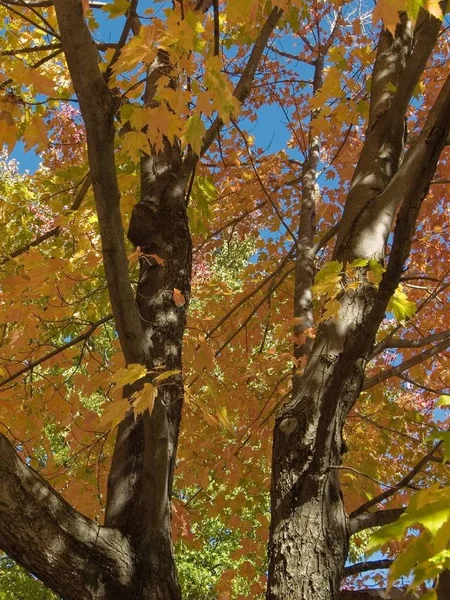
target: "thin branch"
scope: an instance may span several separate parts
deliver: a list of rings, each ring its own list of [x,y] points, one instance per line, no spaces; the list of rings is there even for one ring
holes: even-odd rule
[[[255,43],[240,79],[233,93],[234,96],[242,103],[247,99],[251,91],[251,87],[255,73],[267,44],[269,39],[283,12],[281,8],[274,8],[268,17]],[[206,133],[200,155],[203,156],[216,138],[224,123],[222,119],[217,117]],[[192,157],[192,160],[198,160],[198,157]]]
[[[447,330],[416,339],[413,340],[397,338],[391,338],[386,341],[384,339],[377,347],[377,354],[386,349],[399,348],[418,348],[450,337],[450,329]]]
[[[31,248],[39,245],[46,240],[59,234],[62,228],[61,226],[57,226],[39,236],[34,240],[28,244],[22,246],[14,251],[5,258],[0,261],[0,266],[7,263],[10,260],[17,257],[26,252]],[[76,196],[76,197],[69,210],[74,211],[78,210],[91,185],[91,177],[89,172],[85,177],[83,181],[80,189]]]
[[[295,249],[293,246],[288,254],[282,259],[276,269],[268,275],[252,290],[247,294],[232,307],[206,335],[206,339],[211,338],[214,333],[244,304],[252,297],[256,294],[272,279],[280,272],[287,263],[289,259],[293,256]]]
[[[450,281],[443,283],[446,277],[450,274],[450,270],[448,270],[439,281],[440,286],[438,285],[432,293],[421,302],[419,304],[416,311],[415,316],[416,316],[435,298],[446,289],[450,286]],[[369,359],[370,360],[380,352],[379,348],[389,340],[393,338],[393,337],[399,330],[403,328],[404,324],[399,324],[391,331],[387,337],[376,345],[373,349]]]
[[[343,573],[343,577],[347,577],[355,575],[364,572],[373,570],[388,569],[392,566],[393,560],[391,559],[379,559],[381,560],[359,562],[349,566],[344,567]]]
[[[4,6],[12,13],[21,18],[32,26],[46,34],[56,38],[56,39],[60,39],[60,36],[52,29],[48,29],[42,26],[37,23],[32,19],[19,11],[11,7],[10,3],[8,7],[8,2],[1,0],[0,4]],[[19,0],[16,4],[19,6],[23,6],[25,4]],[[28,8],[36,7],[30,4]]]
[[[401,507],[397,508],[387,509],[373,512],[365,512],[362,514],[352,518],[349,521],[349,527],[350,535],[354,534],[369,528],[376,527],[393,523],[402,515],[405,510],[405,507]]]
[[[337,223],[329,229],[318,241],[312,248],[310,251],[316,254],[338,233],[339,227],[339,223]]]
[[[37,366],[50,359],[60,354],[69,348],[89,338],[99,326],[113,319],[111,314],[91,324],[85,332],[74,338],[65,344],[55,349],[37,360],[28,362],[28,364],[24,367],[10,376],[0,381],[0,386],[3,386],[15,380],[22,375],[32,370]]]
[[[398,365],[386,370],[382,371],[376,375],[365,380],[362,387],[363,391],[368,389],[392,377],[397,376],[418,364],[419,364],[432,357],[444,350],[450,347],[450,337],[447,337],[440,343],[416,355],[409,359],[404,361]]]
[[[348,516],[351,520],[366,512],[371,508],[391,497],[407,486],[420,471],[432,458],[435,453],[442,444],[442,441],[439,441],[430,452],[423,457],[408,473],[406,476],[401,479],[397,485],[373,498],[359,507]]]
[[[14,56],[22,54],[28,54],[38,52],[42,52],[52,50],[62,50],[62,44],[58,43],[51,43],[40,46],[35,46],[13,49],[15,50],[8,50],[0,52],[0,56]],[[113,48],[116,48],[118,44],[116,43],[111,43],[98,42],[96,45],[98,49],[102,51]]]
[[[285,272],[281,277],[279,281],[271,285],[270,289],[268,291],[260,301],[259,301],[246,318],[241,324],[226,340],[215,353],[215,356],[218,356],[231,341],[243,330],[251,319],[257,312],[267,299],[281,284],[286,278],[289,275],[294,271],[294,267]]]
[[[271,197],[265,185],[260,176],[255,164],[254,164],[249,145],[244,133],[240,128],[236,122],[232,119],[231,121],[243,140],[246,147],[247,153],[253,170],[262,190],[267,199],[272,206],[281,223],[286,230],[292,238],[295,243],[297,242],[297,238],[292,231],[279,210],[276,204]]]
[[[22,0],[3,0],[2,4],[6,5],[15,6],[23,6],[25,5],[29,8],[45,8],[53,6],[54,3],[53,0],[37,0],[25,2]],[[108,2],[94,1],[89,1],[89,8],[102,8],[108,5]]]

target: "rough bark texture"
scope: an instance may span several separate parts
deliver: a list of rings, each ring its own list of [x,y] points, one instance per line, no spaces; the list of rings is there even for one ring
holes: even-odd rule
[[[450,80],[445,84],[416,145],[405,154],[405,114],[414,88],[435,43],[441,22],[422,13],[414,30],[404,14],[394,36],[385,31],[381,33],[373,76],[370,117],[364,146],[356,169],[340,226],[333,258],[344,263],[355,258],[382,259],[396,210],[400,205],[389,264],[378,290],[366,281],[361,271],[359,289],[342,293],[339,315],[321,324],[302,379],[294,386],[291,400],[279,410],[275,423],[272,468],[272,520],[270,529],[268,600],[337,600],[347,551],[350,531],[342,500],[338,472],[343,451],[342,429],[348,413],[356,401],[364,381],[364,369],[389,300],[399,282],[402,268],[407,257],[417,217],[450,128]],[[396,92],[387,92],[387,81],[394,83]]]
[[[133,559],[128,541],[118,530],[102,527],[78,513],[35,471],[23,464],[16,451],[4,436],[0,434],[0,476],[2,483],[0,487],[0,533],[2,548],[64,599],[69,600],[131,599],[127,591],[133,575]]]
[[[99,70],[97,49],[84,19],[82,0],[55,0],[55,6],[62,44],[86,129],[89,164],[99,224],[106,278],[116,327],[126,363],[139,363],[148,367],[148,381],[162,371],[178,371],[160,385],[153,410],[135,418],[131,411],[119,426],[109,478],[105,523],[102,527],[77,513],[38,475],[21,462],[16,452],[4,437],[0,437],[0,455],[5,458],[0,468],[5,483],[0,494],[0,540],[4,549],[66,600],[178,600],[180,596],[171,542],[171,496],[183,398],[181,363],[182,342],[190,291],[191,245],[186,208],[186,187],[199,157],[189,149],[183,157],[178,143],[166,144],[165,150],[141,160],[141,197],[132,214],[128,235],[131,242],[142,250],[139,280],[135,297],[129,277],[114,156],[114,121],[118,104],[107,84],[111,64],[104,74]],[[283,11],[276,7],[270,13],[253,48],[234,93],[242,103],[249,95],[252,81],[268,40]],[[153,97],[159,77],[172,69],[163,50],[148,70],[144,103],[148,106],[157,105]],[[135,1],[131,1],[119,46],[125,43],[128,33],[140,30]],[[214,140],[223,124],[218,119],[206,134],[204,152]],[[129,398],[143,385],[141,381],[125,389],[125,397]],[[199,10],[208,10],[212,0],[205,0],[197,5]],[[119,49],[113,56],[112,63],[118,58]]]
[[[153,411],[136,418],[130,413],[119,427],[109,481],[105,524],[104,528],[76,512],[39,475],[20,461],[17,451],[0,435],[0,541],[5,550],[66,600],[180,600],[171,542],[171,496],[183,398],[181,367],[182,340],[190,291],[191,245],[186,211],[185,188],[198,158],[191,150],[183,157],[176,142],[161,152],[141,159],[141,199],[133,211],[128,237],[142,252],[136,298],[129,280],[114,158],[114,121],[117,104],[98,66],[97,49],[84,20],[82,0],[54,0],[63,48],[86,127],[89,161],[100,230],[106,276],[117,333],[127,362],[147,365],[150,379],[161,370],[180,370],[160,386]],[[395,35],[381,33],[374,71],[367,136],[347,200],[334,255],[343,262],[356,258],[383,258],[387,239],[398,210],[391,256],[379,289],[367,283],[362,269],[359,290],[342,294],[340,314],[320,327],[302,377],[295,380],[293,397],[277,414],[274,435],[268,600],[366,600],[374,594],[339,592],[350,533],[372,521],[365,513],[349,521],[344,509],[338,475],[343,449],[342,430],[347,414],[355,402],[364,382],[364,368],[390,297],[397,286],[408,253],[419,210],[450,129],[450,78],[445,84],[415,145],[406,152],[405,114],[413,92],[438,35],[441,22],[421,12],[414,28],[404,15]],[[303,170],[303,189],[297,252],[295,315],[304,319],[303,329],[312,323],[309,301],[313,276],[315,179],[319,158],[319,140],[311,137],[311,148]],[[283,13],[275,7],[267,18],[233,94],[244,102],[270,35]],[[145,103],[150,105],[159,75],[170,68],[161,55],[149,71]],[[213,143],[223,123],[218,117],[206,133],[202,153]],[[316,60],[315,91],[320,88],[324,54]],[[438,587],[446,595],[449,584],[443,576]],[[179,290],[186,303],[175,302],[174,290]],[[205,11],[212,3],[205,0],[197,5]],[[138,389],[137,385],[126,390],[127,398]]]
[[[153,157],[144,157],[141,162],[141,199],[134,209],[129,228],[128,236],[134,245],[141,248],[140,273],[136,296],[137,304],[144,333],[144,349],[147,367],[156,373],[166,370],[178,370],[179,374],[172,376],[160,387],[152,414],[145,413],[138,421],[131,416],[121,424],[109,479],[106,524],[128,532],[139,556],[145,557],[143,571],[149,580],[149,598],[177,598],[181,596],[177,583],[171,543],[170,509],[175,457],[178,439],[183,397],[181,362],[182,341],[190,292],[191,246],[186,210],[185,191],[187,177],[182,166],[180,152],[177,146],[167,146],[166,152]],[[177,306],[173,293],[175,289],[183,294],[185,305]]]

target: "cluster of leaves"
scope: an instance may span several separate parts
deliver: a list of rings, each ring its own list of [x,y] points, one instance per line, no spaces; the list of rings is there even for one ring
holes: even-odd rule
[[[287,11],[280,29],[285,37],[274,41],[261,68],[249,103],[242,108],[231,93],[268,3],[257,0],[221,2],[221,37],[225,52],[214,55],[214,18],[195,12],[145,10],[146,24],[130,39],[113,65],[109,84],[124,101],[117,120],[117,168],[124,224],[140,193],[136,169],[142,152],[161,147],[165,137],[199,153],[208,123],[218,115],[229,127],[199,166],[191,189],[189,214],[194,244],[193,298],[184,349],[186,402],[178,461],[174,522],[180,576],[187,598],[215,598],[220,591],[234,598],[257,598],[263,594],[268,523],[268,495],[273,415],[291,392],[294,269],[292,264],[298,209],[299,170],[309,154],[307,130],[321,139],[321,170],[317,203],[319,239],[338,219],[365,133],[375,28],[351,1],[318,2],[312,11],[306,2],[276,2]],[[1,375],[0,416],[2,430],[21,445],[23,458],[44,474],[80,510],[101,521],[114,428],[129,407],[113,392],[131,381],[145,380],[143,391],[135,399],[137,411],[151,408],[160,374],[148,374],[132,365],[125,369],[110,315],[92,192],[84,189],[88,176],[84,131],[59,50],[38,50],[18,59],[21,46],[46,47],[48,32],[19,17],[7,22],[2,69],[11,80],[1,82],[0,135],[10,151],[19,138],[40,157],[41,165],[37,172],[20,175],[4,154],[0,163],[2,292],[0,308]],[[418,361],[395,378],[395,368],[418,354],[413,345],[389,349],[389,339],[420,339],[448,329],[448,206],[444,185],[435,185],[429,195],[404,279],[392,299],[367,371],[367,387],[349,420],[342,481],[348,512],[380,494],[384,485],[393,485],[411,469],[437,425],[433,413],[437,391],[450,387],[447,355],[441,352]],[[418,554],[427,562],[417,566],[417,582],[436,574],[447,562],[447,530],[427,529],[433,506],[419,513],[431,497],[419,495],[395,529],[383,533],[380,544],[401,536],[418,522],[426,528],[410,542],[390,542],[388,553],[405,550],[405,559],[393,571],[392,580],[412,569]],[[378,286],[384,270],[377,260],[344,265],[332,259],[327,245],[317,253],[313,309],[316,323],[336,317],[341,291],[360,287],[361,279]],[[411,135],[420,127],[440,87],[442,63],[450,58],[446,36],[441,37],[437,54],[425,73],[409,125]],[[161,48],[176,67],[177,91],[170,76],[158,79],[157,107],[142,107],[142,75],[157,56]],[[286,145],[264,148],[257,122],[259,112],[267,106],[286,123]],[[321,42],[335,20],[340,30],[327,58],[322,89],[312,94],[312,70]],[[405,2],[379,1],[373,17],[392,29]],[[422,484],[448,485],[446,466],[436,462],[422,474]],[[9,567],[1,571],[9,590],[22,581],[39,590],[34,580]],[[109,18],[121,18],[129,7],[127,0],[117,0],[104,7]],[[385,504],[389,508],[407,503],[411,491],[404,489]],[[450,153],[444,150],[437,178],[448,178]],[[105,42],[100,48],[104,70],[116,51]],[[46,29],[57,27],[53,9],[45,9]],[[447,488],[435,487],[436,501],[444,503]],[[86,13],[92,29],[100,28],[93,10]],[[130,271],[135,277],[137,257],[130,248]],[[420,3],[407,1],[409,10],[416,14]],[[24,250],[38,236],[45,236],[40,244]],[[426,4],[436,14],[437,1]],[[293,52],[284,51],[283,38]]]

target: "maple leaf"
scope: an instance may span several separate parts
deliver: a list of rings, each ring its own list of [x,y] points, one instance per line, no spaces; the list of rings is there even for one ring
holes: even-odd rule
[[[101,418],[100,422],[102,426],[110,425],[110,428],[113,429],[123,420],[126,414],[130,408],[129,402],[125,399],[118,399],[109,404],[105,409]]]
[[[133,384],[138,380],[146,376],[147,372],[147,368],[143,365],[139,364],[130,364],[125,368],[120,368],[117,372],[110,376],[108,380],[113,383],[115,383],[117,388],[123,387],[128,384]]]
[[[155,401],[157,394],[157,389],[153,385],[149,383],[145,383],[142,390],[136,392],[133,396],[132,407],[134,411],[138,414],[142,413],[147,409],[151,415],[153,410]]]
[[[173,298],[175,303],[177,307],[181,307],[185,305],[186,301],[185,297],[184,296],[180,290],[176,288],[174,288],[173,293]]]
[[[416,308],[415,303],[408,300],[406,294],[402,291],[402,287],[399,286],[390,300],[387,309],[388,311],[392,311],[396,319],[401,322],[404,322],[415,314]]]

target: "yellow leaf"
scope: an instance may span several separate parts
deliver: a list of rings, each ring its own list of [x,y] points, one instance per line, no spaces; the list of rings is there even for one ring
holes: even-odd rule
[[[183,137],[183,140],[187,143],[191,145],[193,151],[198,155],[200,154],[201,150],[202,143],[205,132],[205,127],[203,121],[199,115],[193,115],[188,119]]]
[[[117,388],[122,387],[128,384],[131,384],[144,377],[147,373],[147,368],[140,364],[130,364],[125,368],[121,368],[109,378],[110,382],[116,383]]]
[[[149,143],[148,138],[146,134],[140,131],[132,131],[124,134],[122,141],[122,151],[134,159],[139,157],[141,153],[145,153],[150,154],[151,152]]]
[[[374,9],[372,14],[372,18],[374,25],[378,20],[382,20],[384,27],[392,33],[394,33],[396,27],[400,20],[400,12],[405,11],[405,0],[379,0]]]
[[[226,407],[219,407],[219,408],[216,413],[220,422],[230,433],[234,433],[233,428],[229,420]]]
[[[154,406],[155,399],[157,394],[157,389],[153,385],[149,383],[145,383],[143,389],[139,391],[133,395],[133,401],[132,406],[134,410],[137,414],[143,413],[144,411],[148,409],[150,414],[152,413]]]
[[[106,425],[111,424],[111,429],[114,429],[124,418],[127,412],[130,408],[128,401],[124,399],[118,399],[120,400],[113,401],[104,411],[100,421],[101,425],[105,426]]]
[[[338,315],[339,310],[340,306],[340,302],[336,299],[329,299],[324,306],[325,310],[320,320],[325,321],[329,319],[335,319]]]
[[[165,380],[173,376],[181,373],[181,371],[179,370],[169,370],[160,374],[154,378],[155,383],[156,382],[160,382]]]
[[[388,305],[387,310],[393,312],[396,319],[400,322],[405,321],[414,315],[416,310],[416,306],[415,303],[408,300],[406,294],[402,291],[402,287],[400,284],[391,298]]]

